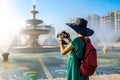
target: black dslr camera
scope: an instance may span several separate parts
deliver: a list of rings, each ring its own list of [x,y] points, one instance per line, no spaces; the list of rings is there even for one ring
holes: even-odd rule
[[[57,34],[57,38],[62,35],[63,35],[64,39],[65,37],[66,39],[70,37],[70,34],[65,31],[61,31],[63,32]]]

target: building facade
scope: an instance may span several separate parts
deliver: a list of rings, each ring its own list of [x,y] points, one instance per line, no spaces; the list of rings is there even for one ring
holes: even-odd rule
[[[92,27],[96,27],[100,26],[100,16],[93,14],[94,15],[89,15],[85,18],[88,20],[88,26]]]
[[[120,31],[120,10],[118,11],[113,12],[115,13],[115,29],[116,31]]]
[[[107,15],[103,16],[95,15],[89,15],[85,18],[88,20],[88,26],[90,26],[93,27],[91,26],[95,27],[100,26],[102,28],[106,28],[113,29],[117,32],[119,32],[120,30],[120,10],[118,10],[116,11],[108,12]]]

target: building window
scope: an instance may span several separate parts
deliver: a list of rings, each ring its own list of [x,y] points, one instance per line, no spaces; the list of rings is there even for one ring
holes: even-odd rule
[[[119,25],[120,27],[120,20],[116,22],[116,25]]]
[[[116,19],[120,19],[120,14],[116,14]]]

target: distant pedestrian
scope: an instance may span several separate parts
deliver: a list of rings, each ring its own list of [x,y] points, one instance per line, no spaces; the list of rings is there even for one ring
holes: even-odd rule
[[[70,51],[70,54],[68,68],[67,80],[89,80],[89,76],[85,76],[81,75],[79,68],[80,64],[79,66],[78,59],[76,58],[83,59],[83,56],[85,48],[85,44],[84,41],[79,37],[84,37],[86,39],[88,37],[93,35],[94,33],[94,31],[88,28],[87,27],[87,21],[85,19],[81,18],[77,18],[75,22],[76,23],[66,23],[66,25],[67,25],[73,29],[78,35],[78,37],[77,37],[72,40],[71,39],[69,33],[65,32],[67,33],[63,33],[59,35],[58,36],[58,40],[62,41],[61,42],[60,47],[62,56],[63,55],[68,54]],[[63,40],[66,39],[70,42],[66,47],[63,45],[67,43]],[[64,36],[68,35],[67,36],[67,37]]]

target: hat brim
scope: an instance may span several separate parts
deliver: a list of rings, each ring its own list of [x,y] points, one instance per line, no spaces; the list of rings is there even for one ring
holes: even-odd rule
[[[74,23],[66,23],[66,25],[67,25],[72,28],[72,29],[80,34],[82,34],[84,36],[89,37],[87,36],[92,36],[94,33],[94,31],[88,28],[85,28],[81,26],[79,26]]]

